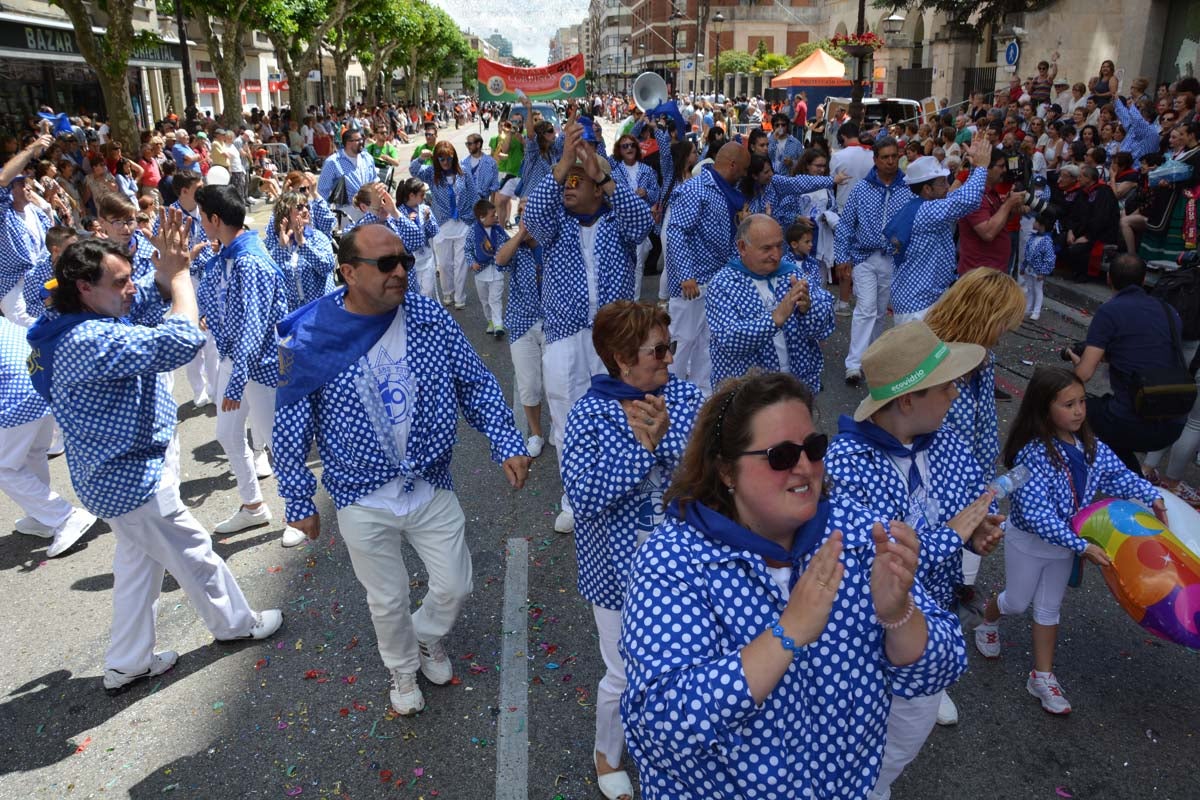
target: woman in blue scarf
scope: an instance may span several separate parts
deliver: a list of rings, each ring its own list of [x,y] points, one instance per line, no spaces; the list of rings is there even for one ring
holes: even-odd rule
[[[593,323],[593,346],[610,374],[593,376],[591,388],[573,407],[567,419],[562,457],[565,489],[574,509],[580,593],[592,603],[606,672],[597,689],[595,759],[600,791],[611,800],[633,796],[629,776],[620,768],[624,744],[619,705],[626,682],[619,647],[622,602],[634,553],[663,518],[663,494],[687,443],[703,395],[694,384],[672,378],[668,371],[675,348],[669,337],[670,316],[654,305],[619,300],[600,308]]]
[[[670,489],[665,520],[635,555],[623,609],[622,643],[629,685],[622,700],[622,718],[645,798],[778,797],[864,798],[879,774],[890,695],[913,696],[938,692],[965,671],[965,648],[956,618],[936,607],[914,579],[920,548],[912,528],[893,521],[888,532],[865,510],[846,498],[826,499],[823,492],[825,437],[813,425],[811,392],[791,375],[772,373],[730,380],[704,405]]]

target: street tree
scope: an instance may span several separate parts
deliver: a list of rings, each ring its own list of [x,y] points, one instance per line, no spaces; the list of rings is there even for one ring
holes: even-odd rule
[[[949,20],[960,28],[970,30],[978,37],[989,24],[1002,22],[1006,15],[1040,10],[1050,5],[1054,0],[915,0],[898,3],[893,0],[872,0],[872,4],[875,8],[895,10],[904,8],[944,13]]]
[[[308,73],[317,68],[322,47],[334,28],[343,24],[351,14],[356,13],[363,0],[279,0],[278,8],[269,9],[272,13],[264,14],[262,29],[272,43],[280,69],[287,75],[289,86],[289,104],[298,114],[305,108],[305,90]]]

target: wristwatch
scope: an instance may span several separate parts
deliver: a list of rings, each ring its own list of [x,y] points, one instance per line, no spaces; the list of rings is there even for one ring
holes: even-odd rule
[[[607,184],[613,182],[613,179],[611,175],[606,175],[603,179],[597,182],[597,187],[602,188]]]

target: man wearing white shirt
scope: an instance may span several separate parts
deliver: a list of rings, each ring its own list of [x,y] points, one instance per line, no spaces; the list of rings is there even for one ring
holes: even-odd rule
[[[871,147],[860,144],[859,137],[860,131],[858,123],[848,117],[839,128],[839,133],[842,140],[842,148],[835,151],[830,160],[830,173],[834,175],[841,173],[849,175],[851,179],[836,187],[836,197],[837,213],[841,213],[852,188],[874,167],[874,157]],[[851,269],[843,269],[838,271],[838,298],[835,304],[835,312],[840,316],[848,316],[852,312],[850,301],[852,290]]]

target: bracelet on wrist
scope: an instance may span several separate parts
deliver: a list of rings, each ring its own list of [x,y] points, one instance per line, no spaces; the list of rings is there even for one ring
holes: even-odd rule
[[[916,609],[915,601],[910,593],[907,598],[907,606],[905,612],[898,621],[888,622],[877,616],[880,625],[885,631],[889,631],[899,629],[910,621]]]
[[[801,646],[798,646],[793,638],[786,636],[783,628],[781,624],[776,624],[772,629],[773,635],[779,639],[782,647],[793,654],[793,658],[801,653]]]

